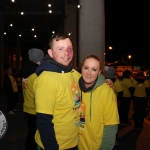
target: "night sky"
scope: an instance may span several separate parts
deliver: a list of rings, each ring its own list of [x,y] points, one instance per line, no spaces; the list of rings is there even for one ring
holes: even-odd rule
[[[141,61],[150,62],[149,42],[150,38],[149,39],[150,31],[150,7],[147,3],[149,2],[145,3],[143,1],[139,2],[137,1],[136,3],[130,0],[130,1],[121,0],[119,1],[106,0],[105,3],[105,17],[106,23],[105,21],[106,36],[106,40],[105,38],[106,44],[106,58],[111,61],[120,60],[122,59],[122,54],[124,54],[124,59],[127,59],[127,55],[132,55],[132,58],[134,62]],[[108,46],[112,46],[113,50],[112,51],[108,51]],[[113,58],[112,56],[113,53]]]
[[[109,61],[122,61],[122,54],[124,57],[125,62],[128,55],[132,55],[132,61],[139,62],[150,62],[150,54],[149,45],[150,37],[149,39],[150,33],[150,7],[148,1],[118,0],[104,0],[105,4],[105,45],[106,59]],[[10,47],[14,46],[16,43],[16,32],[15,27],[18,33],[20,30],[22,35],[21,40],[22,53],[26,53],[27,50],[34,45],[34,46],[43,49],[47,49],[42,45],[47,45],[49,38],[51,35],[52,30],[58,30],[53,28],[62,23],[63,25],[64,12],[61,17],[61,15],[54,16],[56,15],[42,15],[41,16],[37,14],[36,17],[32,15],[31,16],[27,15],[22,16],[20,15],[6,15],[4,19],[5,23],[4,29],[7,34],[4,38],[5,42],[7,40]],[[1,0],[0,11],[5,11],[11,14],[10,12],[17,12],[23,8],[30,12],[31,11],[36,12],[37,10],[46,11],[49,9],[46,5],[50,1],[48,0],[44,1],[40,0],[34,5],[36,0],[32,0],[32,2],[29,0],[16,1],[16,3],[9,2],[5,0]],[[53,2],[52,9],[59,11],[64,9],[63,5],[62,0],[50,0]],[[34,33],[38,35],[38,38],[33,38],[33,33],[31,30],[32,27],[34,27],[35,31]],[[14,24],[14,28],[10,28],[9,24],[10,22]],[[114,48],[110,51],[107,47],[111,46]]]

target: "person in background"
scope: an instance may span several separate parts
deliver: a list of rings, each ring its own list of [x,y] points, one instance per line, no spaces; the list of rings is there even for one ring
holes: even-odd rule
[[[131,81],[130,77],[132,76],[132,72],[130,70],[126,70],[123,72],[123,76],[121,78],[123,79],[121,79],[122,81],[120,82],[122,86],[123,90],[123,97],[120,101],[120,121],[122,125],[128,125],[131,123],[128,121],[128,117],[130,106],[130,102],[132,98],[133,94],[132,82]]]
[[[36,124],[36,119],[35,102],[35,96],[33,90],[33,84],[35,80],[37,77],[36,72],[35,74],[36,69],[40,64],[40,60],[43,58],[44,54],[42,50],[34,48],[33,48],[28,51],[29,60],[24,66],[22,70],[22,88],[24,101],[23,106],[23,110],[25,114],[27,119],[28,131],[26,140],[26,144],[25,146],[26,150],[36,150],[37,148],[36,143],[34,138],[37,127]]]
[[[149,90],[150,90],[150,71],[147,71],[146,79],[148,80],[148,83],[149,83]],[[147,108],[150,109],[150,97],[148,98]],[[149,96],[150,96],[150,95]]]
[[[123,91],[122,86],[116,74],[116,72],[114,68],[112,67],[105,66],[104,68],[105,74],[105,78],[107,79],[111,79],[113,81],[114,85],[114,91],[117,97],[117,101],[118,100],[122,99],[123,95]]]
[[[134,116],[134,128],[137,129],[141,130],[143,129],[143,125],[145,112],[147,105],[149,97],[149,83],[145,76],[144,76],[143,72],[139,72],[135,77],[133,81],[132,85],[134,89],[133,100]]]
[[[38,129],[37,129],[35,137],[36,142],[40,149],[51,150],[77,150],[79,122],[80,114],[79,115],[80,103],[80,90],[78,85],[78,81],[81,75],[80,73],[73,68],[72,64],[73,52],[73,48],[72,43],[68,35],[64,34],[56,34],[49,40],[49,45],[50,49],[48,49],[48,53],[41,61],[41,65],[36,69],[36,73],[38,76],[34,83],[35,101],[36,111],[36,115],[37,119],[36,120]],[[107,83],[113,86],[112,81],[107,79]]]
[[[12,68],[8,68],[7,71],[7,72],[4,77],[4,89],[7,95],[7,113],[10,114],[15,114],[14,110],[16,105],[18,101],[18,86],[15,79],[12,75]]]
[[[111,79],[113,81],[114,85],[114,91],[116,95],[117,99],[118,107],[118,114],[119,112],[119,102],[122,100],[123,96],[123,89],[119,79],[117,75],[116,76],[116,72],[114,68],[112,67],[105,66],[104,68],[105,76],[106,79]],[[118,144],[118,133],[117,131],[115,146],[119,145]]]
[[[79,135],[78,150],[112,150],[115,144],[116,135],[118,130],[119,119],[116,96],[112,88],[108,88],[110,87],[105,83],[105,77],[101,74],[102,70],[101,62],[98,56],[94,55],[89,55],[83,60],[82,69],[81,67],[82,76],[79,80],[79,84],[81,91],[81,96],[80,117],[80,124]]]

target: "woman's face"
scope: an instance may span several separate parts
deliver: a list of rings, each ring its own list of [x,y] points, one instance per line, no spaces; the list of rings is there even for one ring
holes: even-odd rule
[[[86,89],[87,88],[91,86],[95,83],[95,79],[96,80],[98,75],[101,73],[100,66],[101,65],[99,61],[93,58],[87,58],[84,62],[82,68],[82,75]]]

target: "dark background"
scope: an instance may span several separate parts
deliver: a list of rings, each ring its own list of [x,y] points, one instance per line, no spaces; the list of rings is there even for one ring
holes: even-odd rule
[[[106,57],[108,53],[108,59],[113,61],[122,59],[122,55],[124,56],[124,60],[126,60],[128,55],[130,54],[131,55],[134,62],[150,62],[149,56],[150,56],[149,48],[150,22],[150,6],[147,1],[142,1],[122,0],[118,1],[112,0],[107,0],[105,1],[106,33]],[[108,50],[108,46],[112,46],[114,50],[110,51]],[[113,56],[112,58],[112,54],[114,54]]]
[[[150,62],[149,56],[150,56],[149,48],[150,22],[150,7],[147,1],[120,0],[105,0],[105,43],[106,61],[127,61],[129,53],[132,57],[132,62]],[[13,3],[9,0],[0,0],[0,14],[4,14],[4,30],[7,34],[4,37],[4,41],[5,49],[15,49],[16,41],[16,37],[20,34],[22,35],[20,39],[22,55],[25,55],[30,48],[35,47],[45,50],[48,48],[48,41],[52,35],[52,31],[59,32],[63,32],[64,21],[65,17],[67,17],[64,11],[64,7],[65,1],[63,0],[17,0]],[[68,4],[78,4],[78,0],[67,0]],[[24,16],[20,15],[21,11],[24,11]],[[52,15],[47,12],[50,10],[52,10]],[[36,28],[34,32],[31,31],[32,28]],[[107,49],[110,46],[112,46],[112,50]],[[48,6],[49,2],[52,6],[49,8]],[[10,27],[10,23],[12,23],[14,27]],[[36,33],[37,38],[33,38]]]

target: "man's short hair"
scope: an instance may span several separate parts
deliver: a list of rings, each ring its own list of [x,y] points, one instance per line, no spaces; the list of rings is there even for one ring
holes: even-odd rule
[[[53,45],[53,41],[56,40],[56,41],[63,40],[67,38],[71,39],[70,38],[69,35],[68,35],[64,33],[57,33],[59,34],[54,34],[50,40],[49,41],[49,45],[50,49],[51,49]]]

